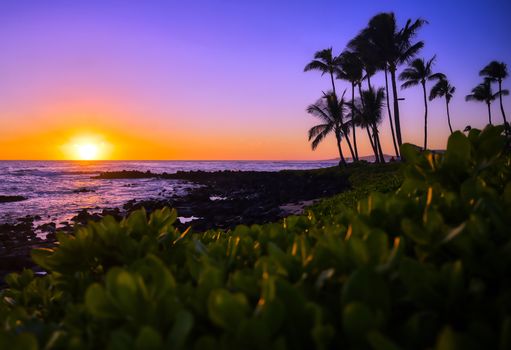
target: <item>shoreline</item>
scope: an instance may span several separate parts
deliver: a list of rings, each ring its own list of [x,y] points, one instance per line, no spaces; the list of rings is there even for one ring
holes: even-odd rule
[[[140,179],[152,177],[187,181],[199,185],[182,197],[170,197],[162,199],[130,200],[120,208],[101,208],[101,213],[90,213],[85,209],[79,211],[68,225],[56,228],[59,223],[51,222],[35,227],[38,215],[19,218],[14,222],[0,224],[0,276],[2,280],[7,273],[24,268],[33,267],[29,252],[35,247],[48,247],[54,244],[56,231],[71,233],[77,225],[83,225],[90,221],[96,221],[107,215],[112,215],[118,220],[143,206],[149,213],[165,206],[176,208],[181,221],[174,226],[183,229],[190,226],[194,231],[205,231],[211,229],[231,229],[240,224],[249,225],[277,221],[287,216],[298,214],[307,206],[321,199],[348,190],[350,186],[347,175],[337,167],[306,170],[285,170],[276,172],[252,171],[179,171],[173,174],[136,171],[119,171],[102,173],[94,178],[114,180],[119,179]],[[36,230],[46,233],[46,238],[42,239],[37,236]]]

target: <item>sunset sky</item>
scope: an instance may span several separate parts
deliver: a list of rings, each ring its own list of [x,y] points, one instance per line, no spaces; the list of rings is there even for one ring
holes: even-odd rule
[[[304,111],[307,105],[316,101],[330,86],[329,80],[316,72],[303,73],[303,69],[317,50],[333,46],[335,52],[340,53],[348,41],[359,32],[376,12],[395,11],[400,26],[409,18],[424,17],[429,23],[418,35],[427,44],[419,56],[428,58],[437,53],[436,70],[445,73],[457,89],[451,108],[453,127],[462,129],[467,125],[482,127],[487,120],[485,104],[464,101],[464,96],[481,81],[478,71],[491,60],[505,61],[511,69],[511,1],[374,1],[295,1],[262,0],[258,1],[107,1],[83,0],[66,1],[14,0],[0,2],[0,159],[70,159],[81,144],[91,143],[98,146],[102,159],[326,159],[337,157],[334,141],[329,139],[313,153],[307,141],[307,131],[316,121]],[[400,91],[404,141],[422,144],[423,110],[421,89]],[[430,148],[444,148],[448,133],[444,101],[438,100],[430,104]],[[390,133],[386,121],[382,127],[384,153],[392,154]],[[360,132],[362,154],[370,154],[366,136]],[[497,123],[503,120],[496,102],[493,106],[493,118]],[[511,115],[511,96],[503,98],[508,119]],[[380,72],[374,80],[376,85],[383,85]],[[346,83],[338,81],[338,91],[348,87]],[[511,77],[503,83],[505,88],[511,88]]]

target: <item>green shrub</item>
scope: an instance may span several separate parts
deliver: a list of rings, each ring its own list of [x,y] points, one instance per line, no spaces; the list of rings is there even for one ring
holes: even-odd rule
[[[173,227],[177,212],[167,209],[156,211],[148,218],[144,210],[135,212],[119,223],[109,217],[79,229],[72,235],[59,234],[57,248],[33,250],[33,260],[49,274],[37,277],[29,270],[7,276],[8,288],[1,291],[0,312],[0,349],[335,349],[510,349],[511,345],[511,160],[500,127],[490,127],[482,131],[471,130],[468,137],[457,131],[450,137],[445,155],[420,153],[405,144],[401,152],[407,158],[400,188],[385,194],[374,193],[352,206],[343,196],[330,199],[314,207],[304,216],[291,216],[278,223],[238,227],[231,231],[181,232]],[[384,174],[378,187],[389,190],[401,183],[401,177],[390,178]],[[364,192],[363,188],[354,184],[354,191]]]

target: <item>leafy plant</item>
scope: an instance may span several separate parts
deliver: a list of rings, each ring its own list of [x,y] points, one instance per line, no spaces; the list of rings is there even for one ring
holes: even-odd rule
[[[318,349],[508,349],[511,345],[511,284],[508,277],[511,265],[511,159],[502,127],[489,126],[482,131],[473,129],[467,136],[459,132],[451,134],[445,154],[420,153],[410,145],[403,145],[401,151],[407,162],[397,176],[394,163],[372,168],[362,165],[349,168],[353,195],[361,199],[355,204],[341,194],[310,208],[306,215],[289,217],[278,223],[238,227],[231,231],[181,232],[173,227],[177,213],[167,208],[153,212],[149,217],[143,209],[118,222],[109,217],[79,229],[72,235],[58,234],[58,246],[52,249],[34,250],[32,259],[48,273],[42,277],[27,270],[6,277],[8,287],[0,292],[0,348],[19,349]],[[385,193],[364,193],[375,188]]]

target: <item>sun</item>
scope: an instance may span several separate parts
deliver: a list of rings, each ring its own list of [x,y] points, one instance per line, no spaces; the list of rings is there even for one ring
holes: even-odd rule
[[[87,144],[79,144],[75,145],[76,151],[76,155],[77,159],[82,160],[95,160],[99,158],[99,149],[98,145],[90,143],[85,143]]]
[[[85,133],[72,136],[65,143],[60,146],[65,159],[83,161],[105,160],[111,157],[113,149],[113,144],[104,135],[100,134]]]

